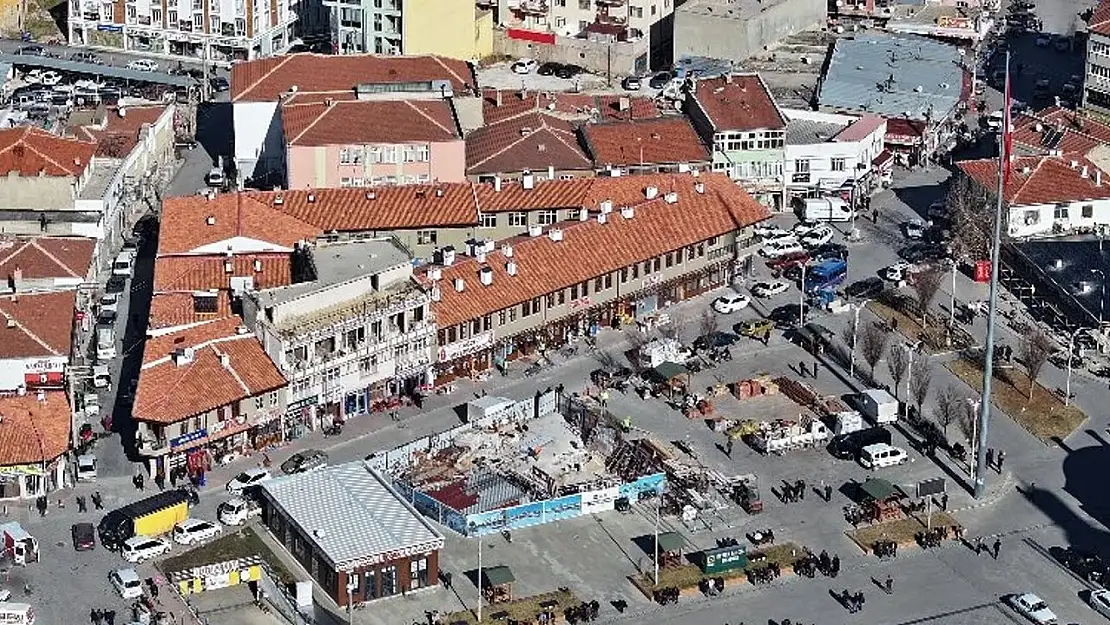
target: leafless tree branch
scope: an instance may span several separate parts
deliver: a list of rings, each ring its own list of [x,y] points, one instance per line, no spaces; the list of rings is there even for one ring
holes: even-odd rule
[[[1028,397],[1031,401],[1037,379],[1047,360],[1056,350],[1056,345],[1045,333],[1035,329],[1032,333],[1024,336],[1020,348],[1020,358],[1026,369],[1029,379]]]

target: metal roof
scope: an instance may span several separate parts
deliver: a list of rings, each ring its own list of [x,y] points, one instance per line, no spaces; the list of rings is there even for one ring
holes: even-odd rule
[[[443,548],[443,537],[395,491],[385,478],[361,461],[324,468],[316,471],[277,478],[261,483],[261,489],[266,497],[284,512],[286,517],[301,529],[303,534],[337,570],[357,566],[358,561],[389,552],[423,546],[429,550]]]
[[[515,577],[508,566],[502,565],[484,568],[483,573],[487,587],[496,587],[501,586],[515,582]]]
[[[49,69],[73,73],[78,73],[101,77],[122,79],[132,81],[154,83],[177,87],[189,87],[197,84],[195,80],[188,76],[181,76],[173,75],[163,72],[146,72],[122,68],[41,56],[27,55],[0,54],[0,64]]]
[[[956,107],[962,91],[964,71],[960,64],[962,58],[956,46],[938,42],[923,37],[903,36],[869,32],[850,38],[837,39],[818,97],[819,108],[868,112],[890,118],[906,118],[914,120],[940,120]]]

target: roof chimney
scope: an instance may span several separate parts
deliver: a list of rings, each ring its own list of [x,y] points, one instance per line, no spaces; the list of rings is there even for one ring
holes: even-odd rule
[[[634,208],[630,206],[621,209],[621,214],[624,219],[632,219],[634,216]]]
[[[499,174],[494,177],[493,184],[495,192],[500,192],[502,189],[502,180]]]
[[[479,278],[482,285],[486,286],[490,286],[493,281],[493,270],[488,266],[484,266],[479,271]]]
[[[172,356],[172,360],[176,366],[183,366],[192,363],[195,358],[195,350],[191,347],[184,347],[175,350]]]
[[[613,204],[612,200],[607,199],[600,202],[599,209],[602,214],[607,214],[613,211]]]
[[[649,186],[645,188],[644,192],[646,199],[651,200],[655,199],[658,195],[659,191],[657,187],[653,186]]]
[[[607,213],[599,213],[597,216],[597,223],[600,224],[605,224],[607,221]]]
[[[315,194],[311,192],[307,194],[307,200],[310,204],[311,203],[315,202],[316,198]]]
[[[206,224],[210,226],[214,226],[216,223],[216,217],[212,215],[209,215],[206,219]]]
[[[465,281],[461,278],[456,278],[454,281],[454,287],[457,292],[463,292],[465,289]]]
[[[1087,165],[1083,165],[1080,171],[1081,178],[1088,178],[1089,173]]]
[[[283,196],[280,194],[277,195],[276,194],[273,201],[274,205],[282,205],[284,201]]]
[[[262,270],[262,261],[259,259],[257,259],[253,261],[253,267],[255,272],[261,272]]]
[[[16,265],[11,275],[11,279],[13,290],[18,291],[20,290],[20,287],[23,280],[23,272],[20,266]]]
[[[705,192],[705,187],[704,183],[700,182],[696,182],[698,183],[695,183],[695,191],[700,194],[704,194]]]
[[[514,253],[513,247],[509,244],[504,244],[501,248],[502,255],[506,258],[512,258]]]
[[[1095,182],[1096,186],[1101,186],[1101,170],[1096,168],[1094,173],[1095,175]]]
[[[618,99],[618,110],[622,112],[629,111],[631,107],[631,103],[630,98],[626,96],[623,96]]]
[[[554,242],[559,242],[563,240],[563,231],[560,229],[552,229],[548,232],[550,239]]]
[[[367,191],[365,194],[366,199],[370,201],[372,201],[376,199],[376,192],[372,191]]]
[[[668,192],[664,197],[665,201],[669,204],[673,204],[677,203],[678,199],[678,194],[674,192]]]
[[[528,228],[528,233],[530,237],[538,237],[542,235],[543,231],[541,225],[530,225]]]
[[[518,268],[516,262],[510,259],[506,264],[506,273],[510,276],[517,276]]]
[[[226,353],[220,353],[219,357],[220,359],[221,366],[226,369],[230,369],[231,363],[230,355]]]
[[[582,208],[579,212],[579,221],[583,222],[589,220],[589,212],[587,208]]]
[[[522,185],[524,189],[529,190],[534,189],[535,185],[535,179],[533,174],[529,171],[525,171],[522,176]]]

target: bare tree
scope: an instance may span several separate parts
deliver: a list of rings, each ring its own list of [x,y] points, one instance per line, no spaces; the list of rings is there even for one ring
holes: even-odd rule
[[[911,357],[906,347],[897,347],[890,350],[887,357],[886,363],[893,382],[895,399],[899,399],[899,388],[907,373]]]
[[[962,395],[954,386],[949,385],[939,390],[935,397],[937,420],[942,427],[946,436],[950,425],[954,422],[959,422],[961,430],[965,430],[963,422],[968,412],[966,399]],[[970,428],[964,434],[969,440],[971,436]]]
[[[682,329],[686,324],[686,319],[680,315],[675,314],[671,316],[670,322],[659,327],[659,333],[662,337],[676,340],[680,340],[680,334]]]
[[[594,358],[601,368],[609,370],[616,368],[618,363],[616,359],[611,352],[598,350],[595,354]]]
[[[973,449],[977,443],[975,439],[976,431],[976,427],[975,423],[978,418],[976,404],[972,403],[968,398],[964,397],[961,401],[962,405],[958,413],[956,413],[956,419],[961,433],[969,443]]]
[[[1029,379],[1028,397],[1031,401],[1037,378],[1048,358],[1056,351],[1056,345],[1045,333],[1039,330],[1035,330],[1031,334],[1024,335],[1020,348],[1020,354],[1021,360],[1026,369]]]
[[[860,351],[865,361],[870,366],[872,379],[874,378],[875,368],[883,356],[889,339],[890,331],[886,324],[872,323],[861,328],[859,340]]]
[[[989,259],[994,211],[984,210],[990,199],[990,191],[964,175],[956,175],[949,187],[945,200],[953,235],[950,244],[954,258]]]
[[[636,350],[642,347],[650,341],[650,337],[646,333],[642,332],[637,328],[630,328],[625,331],[625,335],[630,345]]]
[[[910,392],[918,412],[918,414],[923,414],[923,406],[926,400],[931,386],[933,373],[932,368],[928,362],[924,361],[921,365],[916,368],[910,382]],[[945,429],[945,434],[947,437],[947,429]]]
[[[918,311],[921,315],[921,322],[923,329],[926,325],[928,308],[932,303],[940,287],[943,276],[942,268],[937,265],[930,265],[914,274],[912,284]]]
[[[700,321],[700,336],[705,336],[713,334],[718,331],[718,317],[710,310],[708,309],[703,312]]]

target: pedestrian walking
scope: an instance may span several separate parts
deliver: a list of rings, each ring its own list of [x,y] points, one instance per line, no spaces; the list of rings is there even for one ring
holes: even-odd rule
[[[42,517],[45,517],[48,512],[48,504],[47,500],[45,496],[39,496],[36,500],[36,506],[41,518]]]
[[[943,493],[941,500],[941,506],[942,510],[947,511],[949,502],[949,496],[947,493]]]
[[[116,612],[113,610],[109,610],[104,614],[105,620],[107,625],[115,625]]]
[[[812,367],[812,377],[817,380],[818,374],[818,362],[815,360]]]
[[[824,488],[824,498],[827,503],[831,501],[832,489],[831,485],[826,484]]]
[[[884,582],[885,590],[887,594],[892,594],[893,588],[894,583],[892,578],[889,574]]]
[[[609,395],[608,390],[602,390],[599,394],[599,399],[602,407],[606,407],[609,399]]]
[[[994,465],[994,460],[995,452],[994,448],[988,448],[986,456],[986,466],[991,469]]]
[[[178,472],[176,469],[172,469],[169,473],[169,480],[172,488],[176,488],[177,484],[178,476]]]
[[[800,376],[804,377],[809,374],[808,373],[806,365],[804,361],[799,362],[799,368]]]
[[[165,482],[165,474],[160,468],[156,473],[154,479],[156,485],[160,491],[164,490]]]
[[[993,556],[996,561],[999,558],[1001,543],[1000,539],[996,539],[993,544]]]
[[[981,536],[976,539],[975,550],[977,555],[981,555],[984,547],[984,540],[982,536]]]
[[[726,444],[726,456],[731,458],[733,451],[734,445],[734,441],[730,434],[727,439]]]
[[[1003,464],[1006,456],[1004,450],[999,450],[997,455],[996,462],[996,472],[1001,474],[1003,468]]]
[[[78,509],[78,513],[83,513],[87,511],[87,504],[84,496],[80,495],[76,497],[76,502]]]
[[[96,623],[98,619],[99,615],[97,610],[95,608],[90,610],[89,619],[90,617],[90,623]]]

